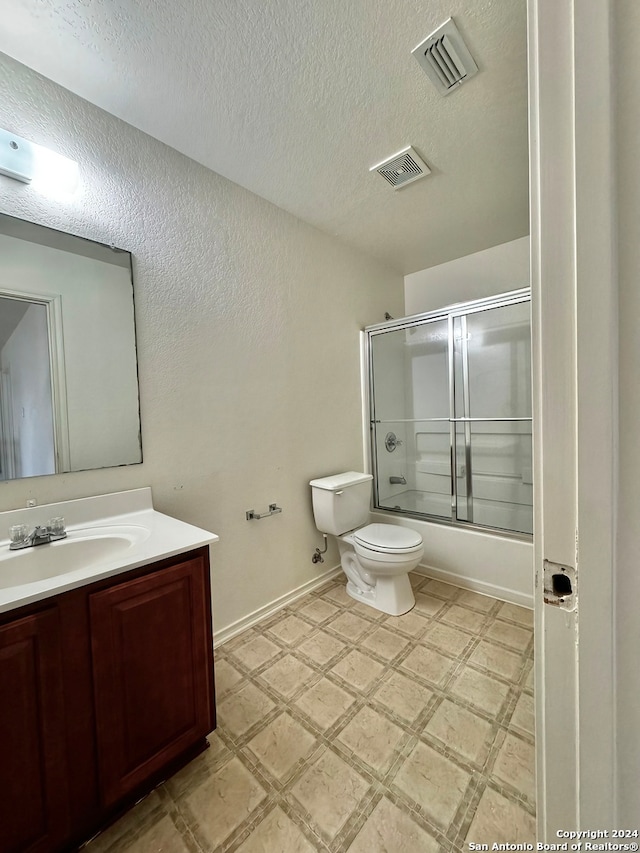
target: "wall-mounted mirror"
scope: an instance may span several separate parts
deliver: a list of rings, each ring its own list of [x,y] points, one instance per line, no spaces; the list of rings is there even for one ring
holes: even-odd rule
[[[131,464],[142,462],[131,257],[128,252],[0,214],[0,476],[2,480]]]

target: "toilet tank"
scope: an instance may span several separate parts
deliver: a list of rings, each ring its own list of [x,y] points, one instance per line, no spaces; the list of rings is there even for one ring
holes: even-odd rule
[[[369,522],[369,516],[372,475],[350,471],[344,473],[318,479],[311,481],[314,517],[317,528],[321,532],[338,536],[362,526]]]

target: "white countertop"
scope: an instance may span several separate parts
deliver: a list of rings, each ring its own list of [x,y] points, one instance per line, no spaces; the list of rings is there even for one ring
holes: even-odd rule
[[[154,562],[216,542],[219,536],[153,510],[150,488],[123,492],[9,511],[0,514],[0,612],[11,610]],[[91,544],[97,540],[108,540],[114,536],[122,546],[118,553],[89,558],[81,567],[66,568],[47,577],[39,577],[39,571],[25,571],[27,582],[22,582],[21,565],[29,566],[37,550],[37,566],[44,566],[50,558],[51,564],[64,564],[67,556],[79,545]],[[8,533],[10,527],[16,524],[26,524],[30,530],[56,516],[64,516],[68,539],[17,551],[10,551]],[[70,563],[77,562],[76,553]]]

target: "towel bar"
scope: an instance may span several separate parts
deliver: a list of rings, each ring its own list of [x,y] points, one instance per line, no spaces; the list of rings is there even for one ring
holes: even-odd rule
[[[267,512],[260,514],[256,513],[253,509],[246,511],[246,520],[257,520],[277,514],[282,512],[282,508],[278,507],[275,503],[270,504]]]

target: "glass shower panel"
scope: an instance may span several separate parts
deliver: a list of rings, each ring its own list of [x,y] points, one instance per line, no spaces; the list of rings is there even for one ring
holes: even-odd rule
[[[472,463],[467,493],[465,487],[459,484],[466,478],[458,479],[457,519],[488,527],[525,533],[533,533],[533,500],[531,442],[531,424],[524,421],[480,421],[471,423],[469,444]],[[464,443],[464,424],[456,424],[456,431]]]
[[[451,519],[451,469],[449,375],[449,322],[445,318],[370,336],[370,346],[373,449],[375,470],[374,501],[378,508],[424,514]]]
[[[450,437],[448,423],[425,422],[375,425],[375,449],[377,461],[377,495],[376,506],[381,509],[416,514],[424,514],[450,520],[452,516],[450,464]],[[412,438],[408,449],[403,443],[389,454],[386,444],[389,429],[397,435],[406,427]]]
[[[372,450],[374,474],[374,507],[385,510],[521,533],[532,533],[530,304],[527,290],[473,302],[375,327],[369,332]]]
[[[530,303],[527,301],[471,313],[462,318],[456,318],[466,329],[461,344],[466,347],[468,366],[468,401],[469,409],[465,416],[476,418],[530,418],[532,414],[531,373]],[[461,332],[456,325],[455,340]]]

